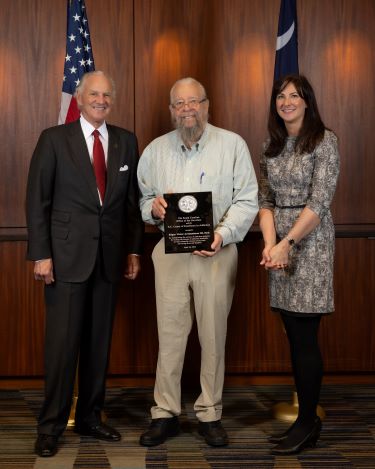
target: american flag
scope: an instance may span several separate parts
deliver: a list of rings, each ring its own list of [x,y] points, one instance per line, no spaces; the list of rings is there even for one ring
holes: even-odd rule
[[[67,0],[67,28],[66,51],[62,92],[61,106],[59,115],[58,124],[68,123],[78,119],[80,115],[75,98],[73,97],[76,87],[79,83],[80,79],[84,73],[95,70],[87,14],[84,0]]]

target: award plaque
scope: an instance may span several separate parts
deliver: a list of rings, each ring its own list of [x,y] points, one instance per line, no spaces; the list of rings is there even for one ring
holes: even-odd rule
[[[163,196],[167,203],[166,213],[164,221],[165,249],[165,253],[185,253],[192,252],[196,250],[203,250],[212,251],[211,246],[214,239],[213,228],[212,201],[212,192],[192,192],[190,193],[178,193],[164,194]]]

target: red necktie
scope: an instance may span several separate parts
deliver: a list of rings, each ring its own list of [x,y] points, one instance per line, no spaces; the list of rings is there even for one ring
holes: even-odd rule
[[[96,128],[93,133],[94,138],[93,153],[93,161],[94,169],[97,185],[101,198],[103,204],[105,194],[106,184],[106,168],[104,150],[101,142],[99,137],[100,133]]]

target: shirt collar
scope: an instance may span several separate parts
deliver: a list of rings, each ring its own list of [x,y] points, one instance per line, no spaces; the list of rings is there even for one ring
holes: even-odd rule
[[[83,133],[86,140],[90,137],[95,129],[95,127],[90,123],[81,115],[80,118],[80,122]],[[105,120],[102,125],[98,128],[97,129],[99,132],[101,137],[106,140],[108,139],[108,131]]]

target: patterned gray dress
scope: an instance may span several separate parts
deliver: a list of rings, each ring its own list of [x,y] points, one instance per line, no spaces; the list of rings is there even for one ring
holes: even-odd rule
[[[289,137],[281,154],[273,158],[261,157],[260,170],[259,207],[273,210],[276,232],[280,239],[286,236],[301,212],[304,208],[278,208],[287,206],[306,205],[320,217],[320,223],[314,230],[290,250],[288,267],[284,270],[269,271],[270,304],[272,308],[297,313],[314,314],[329,313],[334,310],[333,289],[333,265],[335,236],[333,223],[329,207],[335,190],[339,169],[339,158],[336,137],[333,132],[326,130],[323,139],[311,154],[299,154],[294,151],[295,137]]]

